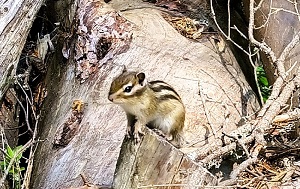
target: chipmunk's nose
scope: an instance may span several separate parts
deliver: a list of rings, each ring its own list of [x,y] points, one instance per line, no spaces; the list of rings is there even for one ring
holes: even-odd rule
[[[113,98],[112,95],[109,95],[108,98],[111,102],[113,102]]]

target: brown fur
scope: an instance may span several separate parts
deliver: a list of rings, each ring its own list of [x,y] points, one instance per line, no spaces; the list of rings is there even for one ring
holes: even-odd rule
[[[166,136],[175,146],[179,146],[179,136],[183,129],[185,118],[185,109],[177,92],[168,84],[162,81],[152,81],[148,83],[143,79],[144,74],[141,75],[137,72],[125,72],[113,80],[109,93],[109,100],[121,106],[125,110],[128,121],[128,134],[132,134],[132,128],[134,128],[133,134],[136,140],[139,141],[139,134],[143,134],[142,129],[146,124],[150,124],[154,127],[161,130]],[[125,92],[124,90],[128,86],[132,87],[131,92]]]

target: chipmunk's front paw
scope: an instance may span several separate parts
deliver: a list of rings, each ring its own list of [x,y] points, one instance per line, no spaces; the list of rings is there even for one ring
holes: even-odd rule
[[[169,141],[172,141],[174,139],[172,135],[170,134],[168,135],[166,135],[166,139]]]
[[[141,136],[145,135],[145,133],[139,130],[140,131],[135,132],[134,135],[134,139],[136,144],[140,142],[141,140]]]
[[[131,127],[127,127],[125,137],[126,135],[126,138],[130,139],[132,134]]]
[[[135,133],[134,135],[134,139],[136,144],[140,142],[141,138],[140,139],[139,133]]]

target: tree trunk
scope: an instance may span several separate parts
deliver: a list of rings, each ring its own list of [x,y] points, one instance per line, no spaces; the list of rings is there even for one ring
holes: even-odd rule
[[[210,146],[220,146],[227,141],[222,141],[222,133],[229,133],[244,122],[243,117],[252,115],[259,107],[254,93],[248,85],[235,58],[225,42],[217,35],[204,35],[198,40],[189,39],[179,34],[180,24],[175,22],[180,14],[162,9],[141,1],[119,1],[115,0],[110,2],[81,0],[70,3],[69,18],[66,14],[64,2],[56,1],[49,6],[58,12],[55,16],[70,33],[64,33],[64,44],[59,43],[56,47],[56,52],[49,59],[45,84],[48,94],[38,119],[39,134],[33,133],[33,140],[38,139],[38,148],[35,154],[33,172],[31,180],[31,188],[60,188],[77,187],[83,185],[80,174],[84,175],[89,183],[118,188],[133,188],[154,185],[189,188],[195,186],[216,185],[217,179],[196,161],[203,158],[200,154],[204,151],[216,151]],[[181,149],[175,148],[162,137],[147,129],[146,134],[138,145],[131,140],[124,140],[126,125],[126,116],[120,107],[110,103],[107,99],[109,88],[113,78],[122,72],[124,65],[130,70],[144,71],[148,80],[164,80],[178,91],[186,108],[186,119],[183,137],[187,144]],[[6,1],[0,10],[6,13],[1,17],[0,36],[1,43],[0,70],[2,77],[0,81],[1,126],[17,127],[18,121],[13,119],[17,99],[14,91],[9,89],[12,79],[15,75],[22,49],[36,13],[44,2],[24,1],[17,2]],[[10,137],[11,143],[16,143],[17,134],[13,132],[14,136]],[[190,11],[198,16],[197,10],[192,8]],[[62,55],[68,60],[65,64]]]
[[[299,33],[300,26],[299,21],[299,17],[296,13],[299,8],[299,5],[292,2],[284,2],[276,0],[271,3],[267,2],[263,2],[255,13],[255,24],[256,28],[254,31],[254,36],[258,41],[262,41],[267,44],[273,51],[275,56],[279,58],[282,53],[287,46]],[[299,58],[299,53],[300,47],[299,45],[294,48],[290,49],[287,54],[286,60],[284,64],[284,70],[289,70],[292,66],[288,79],[291,79],[297,72],[299,65],[297,62]],[[277,77],[278,79],[278,74],[273,74],[277,72],[276,71],[277,63],[267,54],[261,51],[262,60],[271,86],[275,81]],[[245,10],[248,16],[249,14],[249,2],[244,0],[245,6]],[[257,3],[260,1],[256,1]]]
[[[18,133],[16,129],[13,129],[18,127],[18,117],[15,116],[19,113],[17,107],[18,102],[15,98],[16,94],[14,90],[7,92],[7,91],[14,83],[14,78],[18,65],[19,59],[31,27],[36,15],[40,8],[43,2],[42,1],[28,0],[19,0],[21,1],[8,0],[0,3],[1,10],[0,11],[0,42],[1,40],[0,49],[0,76],[1,74],[0,83],[0,103],[1,107],[0,114],[0,126],[5,129],[5,133],[7,141],[11,146],[15,146],[17,143],[17,139]]]
[[[15,1],[13,0],[9,0],[1,3],[0,32],[0,42],[1,40],[0,49],[1,54],[0,59],[0,75],[2,76],[0,79],[0,98],[2,102],[3,97],[7,90],[10,86],[13,78],[16,72],[18,62],[26,40],[28,34],[36,15],[44,1],[26,0]]]
[[[0,117],[1,146],[2,152],[7,150],[7,144],[13,149],[18,143],[18,138],[19,134],[18,130],[19,122],[19,107],[17,96],[19,95],[11,88],[14,84],[16,72],[21,54],[29,32],[36,15],[43,3],[43,1],[27,0],[14,1],[14,0],[0,1],[0,39],[1,42],[0,47]],[[8,173],[8,170],[2,170],[1,175],[1,181],[0,188],[9,188],[8,183],[4,181]],[[3,154],[0,159],[5,160],[5,154]]]
[[[208,171],[193,161],[198,158],[198,151],[209,150],[209,145],[213,143],[222,144],[221,136],[223,132],[227,133],[233,130],[243,121],[242,117],[251,115],[257,110],[258,106],[255,95],[248,85],[234,57],[224,42],[220,37],[217,44],[212,38],[204,37],[201,42],[188,39],[179,34],[163,17],[161,11],[147,3],[141,2],[134,2],[112,1],[108,4],[101,2],[79,1],[77,13],[78,27],[77,38],[68,44],[76,43],[70,49],[64,48],[63,53],[68,59],[67,64],[63,64],[61,60],[53,59],[48,69],[46,84],[48,95],[44,105],[40,126],[40,139],[42,140],[36,153],[32,188],[58,188],[77,187],[83,185],[79,175],[83,173],[89,182],[95,184],[113,186],[117,188],[133,188],[140,186],[156,184],[164,185],[180,184],[184,187],[197,185],[216,184],[216,179]],[[163,138],[148,130],[141,143],[136,146],[130,139],[123,142],[126,126],[126,116],[120,107],[110,103],[107,99],[108,91],[113,78],[122,72],[124,64],[130,70],[144,71],[149,80],[159,79],[167,82],[175,88],[181,96],[187,112],[184,133],[184,138],[188,145],[179,150],[173,147]],[[84,109],[78,108],[79,99],[84,103]],[[172,16],[165,12],[164,17]],[[72,123],[72,118],[77,120]]]
[[[17,115],[19,114],[18,103],[16,98],[17,94],[12,88],[14,84],[14,77],[16,74],[16,70],[18,66],[19,59],[21,54],[29,32],[36,15],[40,8],[43,2],[42,1],[28,0],[21,0],[19,1],[9,0],[4,2],[0,2],[0,39],[0,55],[0,105],[1,105],[0,112],[0,125],[2,134],[5,136],[1,142],[4,145],[8,144],[13,147],[18,143],[18,130],[19,118]],[[9,87],[12,90],[8,91]]]

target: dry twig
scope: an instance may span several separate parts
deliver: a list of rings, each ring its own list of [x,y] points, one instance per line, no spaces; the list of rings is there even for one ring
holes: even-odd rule
[[[247,149],[245,145],[255,140],[255,149],[252,153],[248,155],[248,159],[239,165],[231,174],[229,180],[222,182],[222,185],[229,185],[236,184],[236,177],[250,165],[256,163],[258,160],[258,155],[260,151],[266,144],[264,137],[266,130],[270,128],[270,124],[274,118],[286,104],[290,98],[294,90],[299,83],[297,79],[293,78],[287,81],[287,78],[291,78],[291,70],[286,71],[284,64],[289,54],[294,47],[300,43],[300,31],[296,34],[288,45],[284,49],[281,54],[277,57],[271,47],[266,44],[255,39],[253,34],[255,27],[254,21],[255,13],[263,4],[263,0],[259,1],[259,3],[255,8],[255,0],[250,0],[249,14],[249,25],[248,34],[250,42],[262,50],[270,59],[271,63],[275,64],[278,72],[278,77],[274,83],[272,93],[267,101],[259,112],[258,116],[247,130],[247,132],[251,133],[250,135],[238,140],[238,143],[247,153]],[[209,162],[218,157],[223,156],[233,149],[234,151],[236,147],[236,143],[231,143],[211,153],[208,151],[200,153],[198,157],[206,157],[201,160],[197,159],[206,166]],[[217,27],[227,40],[229,40],[249,56],[249,60],[253,55],[250,53],[245,51],[230,38],[230,31],[228,31],[228,35],[221,29],[217,22],[212,2],[212,0],[210,2],[212,15]],[[234,131],[233,133],[228,135],[236,139],[235,134],[242,136],[243,134],[238,131]],[[270,11],[266,22],[260,28],[265,26],[268,23],[270,15],[274,12]],[[296,2],[292,2],[295,6],[295,11],[300,19],[297,7]],[[209,149],[217,149],[217,143]],[[297,72],[297,78],[300,74],[300,72]],[[272,5],[271,2],[270,9],[271,11]],[[293,67],[296,67],[297,61]],[[251,131],[252,128],[256,128]],[[230,25],[230,20],[228,22]]]

